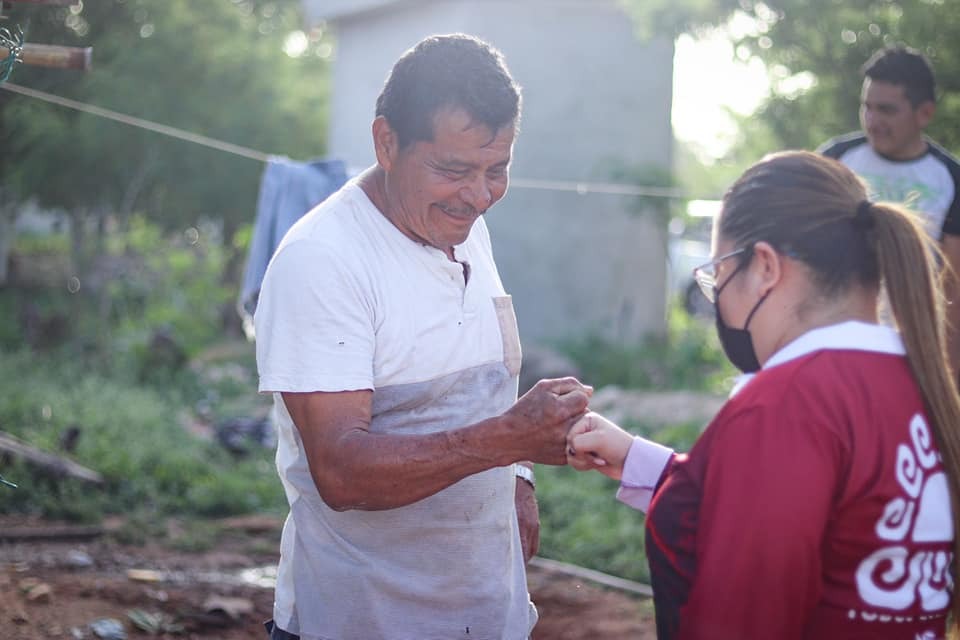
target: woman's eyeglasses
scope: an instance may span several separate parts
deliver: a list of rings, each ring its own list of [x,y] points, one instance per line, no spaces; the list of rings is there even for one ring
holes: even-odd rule
[[[693,276],[703,294],[711,303],[715,302],[716,296],[716,277],[718,268],[721,263],[729,258],[736,256],[746,251],[748,247],[743,247],[723,255],[713,260],[693,269]]]

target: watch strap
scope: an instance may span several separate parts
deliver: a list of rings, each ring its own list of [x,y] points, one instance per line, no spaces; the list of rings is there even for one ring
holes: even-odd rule
[[[532,469],[524,465],[518,463],[514,465],[515,476],[525,481],[534,489],[536,488],[535,476]]]

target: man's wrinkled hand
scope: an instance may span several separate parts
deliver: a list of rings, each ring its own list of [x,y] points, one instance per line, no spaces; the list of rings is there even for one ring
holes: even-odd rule
[[[518,400],[505,414],[509,419],[514,429],[515,444],[518,449],[518,458],[551,465],[562,465],[566,463],[566,433],[579,417],[585,414],[593,389],[571,377],[566,378],[541,380]]]

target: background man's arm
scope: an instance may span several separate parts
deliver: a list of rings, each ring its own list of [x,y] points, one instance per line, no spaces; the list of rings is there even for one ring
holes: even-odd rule
[[[947,333],[947,346],[950,366],[956,382],[960,371],[960,235],[944,234],[942,238],[941,247],[944,253],[946,274],[945,283],[945,291],[948,304],[946,313],[948,322]]]

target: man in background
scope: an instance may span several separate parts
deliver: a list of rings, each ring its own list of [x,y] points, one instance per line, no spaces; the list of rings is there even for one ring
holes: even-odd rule
[[[940,242],[948,268],[947,281],[949,330],[948,341],[950,361],[955,377],[960,369],[960,290],[957,275],[960,268],[960,163],[949,153],[924,134],[936,112],[935,77],[930,61],[920,51],[901,45],[884,48],[874,53],[864,65],[860,112],[861,131],[845,135],[827,142],[819,151],[844,163],[868,183],[872,200],[903,203],[923,215],[925,226],[931,238]]]

